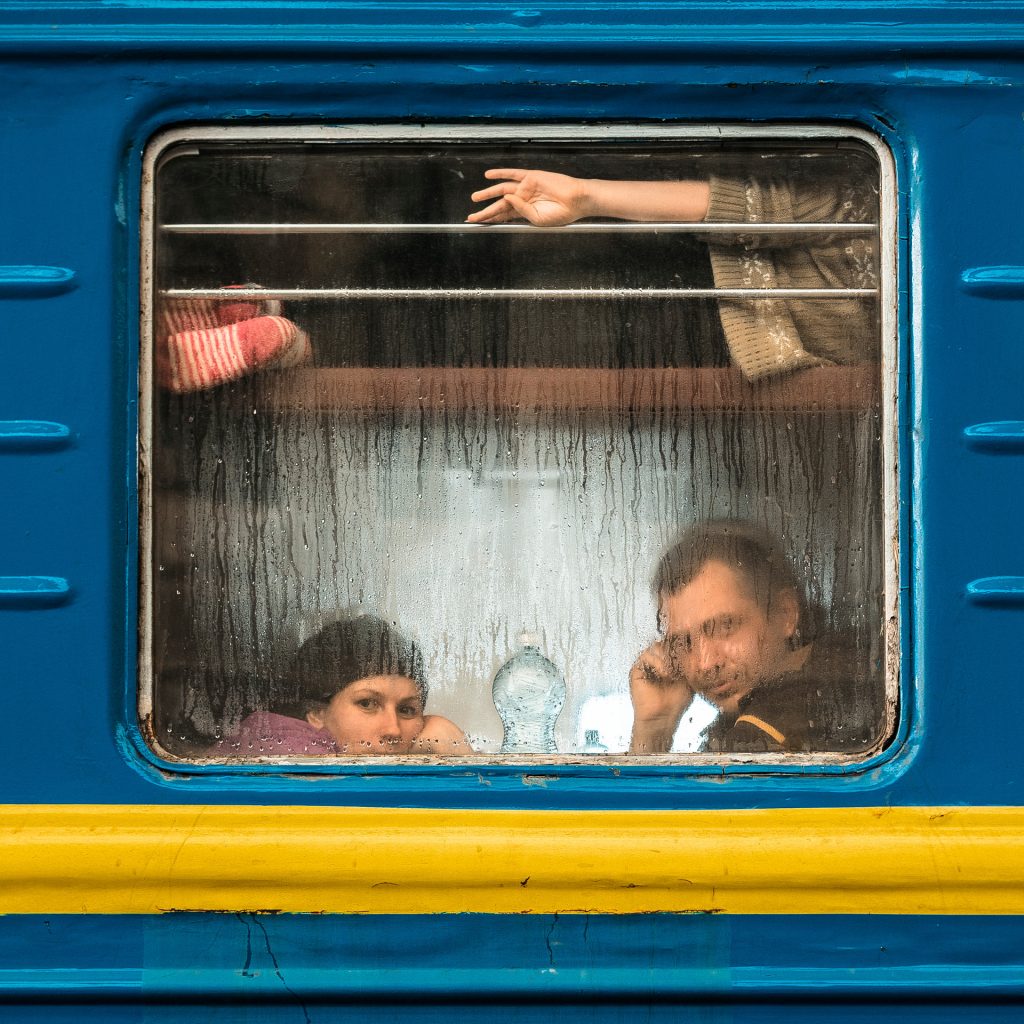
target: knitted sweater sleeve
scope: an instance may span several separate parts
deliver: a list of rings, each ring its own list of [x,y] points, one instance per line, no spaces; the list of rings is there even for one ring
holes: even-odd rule
[[[750,381],[811,366],[853,362],[877,357],[876,307],[872,300],[844,298],[828,299],[757,298],[720,298],[720,316],[732,359]],[[742,235],[724,242],[719,235],[709,237],[708,244],[716,288],[742,289],[878,287],[873,238],[849,239],[825,233],[816,239]],[[875,213],[874,195],[848,183],[817,182],[799,185],[787,180],[711,176],[708,221],[739,223],[816,223],[873,221]]]
[[[710,201],[706,221],[713,222],[761,223],[815,223],[873,221],[875,195],[850,183],[819,181],[809,184],[797,184],[788,180],[747,177],[736,178],[712,175],[710,179]]]

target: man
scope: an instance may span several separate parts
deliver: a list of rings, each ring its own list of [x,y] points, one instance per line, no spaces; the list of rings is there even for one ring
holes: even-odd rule
[[[801,588],[778,542],[767,532],[745,523],[725,521],[700,524],[683,535],[660,559],[654,581],[662,639],[643,652],[632,669],[629,685],[635,715],[630,749],[633,754],[669,752],[681,716],[697,693],[718,707],[721,714],[709,729],[705,749],[714,752],[810,751],[865,752],[876,743],[884,725],[881,673],[870,666],[868,653],[841,639],[807,638],[802,631],[810,621]]]

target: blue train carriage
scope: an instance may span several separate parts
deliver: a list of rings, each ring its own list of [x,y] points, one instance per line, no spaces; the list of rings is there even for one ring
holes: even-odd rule
[[[1022,4],[535,4],[0,4],[3,133],[0,280],[4,330],[0,616],[4,670],[0,1016],[13,1020],[538,1020],[676,1020],[1019,1019],[1024,994],[1024,833],[1014,732],[1020,708],[1018,621],[1024,588],[1020,317],[1024,209],[1017,198],[1024,127]]]

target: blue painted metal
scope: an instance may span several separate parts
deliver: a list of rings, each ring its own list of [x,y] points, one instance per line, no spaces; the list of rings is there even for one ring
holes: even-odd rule
[[[45,421],[29,420],[16,420],[14,421],[0,421],[0,452],[11,451],[28,451],[47,450],[65,447],[71,442],[71,430],[63,424]]]
[[[962,285],[965,291],[982,297],[1011,299],[1024,297],[1024,267],[1019,266],[974,267],[964,271],[961,276]]]
[[[180,54],[184,51],[231,58],[272,47],[310,55],[337,49],[433,55],[453,45],[464,51],[500,50],[519,56],[545,52],[568,65],[579,52],[615,53],[622,45],[651,54],[673,51],[729,53],[751,48],[768,63],[813,50],[825,57],[872,54],[892,47],[928,58],[927,77],[946,76],[951,84],[971,84],[979,73],[977,67],[943,69],[940,57],[950,52],[972,56],[994,51],[1009,56],[1024,38],[1017,2],[981,6],[965,0],[904,0],[888,4],[877,0],[840,5],[828,0],[753,0],[738,6],[726,0],[652,0],[635,4],[614,0],[593,3],[548,1],[525,8],[492,0],[437,5],[425,0],[366,3],[349,0],[262,3],[214,2],[197,7],[166,0],[142,0],[114,5],[72,1],[60,3],[5,4],[4,47],[23,53],[58,52],[79,54],[101,52]],[[893,63],[893,73],[917,74]]]
[[[12,423],[51,414],[89,440],[46,457],[0,460],[0,571],[17,580],[0,594],[0,771],[6,802],[334,804],[552,808],[817,806],[881,804],[1022,804],[1019,750],[1006,730],[1020,706],[1020,577],[982,577],[1024,566],[1024,476],[1013,461],[979,457],[986,445],[1017,449],[1024,356],[1015,304],[982,300],[1024,295],[1020,266],[1024,205],[1017,201],[1024,136],[1024,4],[819,2],[501,3],[0,3],[0,106],[6,155],[0,163],[0,248],[21,274],[1,270],[0,409]],[[321,767],[292,776],[244,768],[170,771],[150,758],[136,725],[138,252],[142,149],[153,133],[178,124],[672,122],[845,123],[873,130],[893,149],[900,193],[898,419],[904,616],[901,731],[890,749],[864,768],[568,769],[367,767],[340,777]],[[590,1020],[680,1020],[680,1002],[703,1016],[764,1020],[1019,1020],[1024,933],[1017,918],[479,918],[409,919],[172,915],[162,918],[0,918],[0,1015],[13,1020],[170,1020],[187,1009],[158,1005],[193,985],[196,1019],[217,1002],[217,1020],[325,1019],[324,1003],[378,999],[357,1009],[361,1020],[447,1020],[464,1010],[514,1021],[543,1018],[545,1002],[561,1002],[560,1015]],[[54,261],[80,270],[76,278],[30,274]],[[51,564],[76,581],[74,602],[66,579],[30,575]],[[29,301],[61,292],[60,303]]]
[[[883,1020],[936,1004],[1001,1004],[1007,1021],[1024,1005],[1024,922],[1018,918],[936,917],[643,915],[578,917],[474,915],[440,916],[169,915],[102,918],[32,916],[0,919],[0,1005],[17,1006],[40,1001],[132,1004],[260,1005],[296,1014],[297,1004],[316,1007],[360,1005],[360,1014],[389,1021],[404,1007],[443,1007],[456,1020],[518,1006],[525,1008],[556,1007],[570,1019],[599,1019],[600,1007],[678,1006],[697,1002],[729,1007],[741,1021],[759,1005],[784,1013],[803,1007],[831,1020],[822,1004],[854,1006]],[[1000,951],[984,966],[971,959],[979,939]],[[51,950],[52,970],[40,968],[40,950]],[[407,962],[413,945],[416,965]]]
[[[974,424],[964,429],[964,435],[969,445],[977,450],[995,452],[1017,452],[1024,451],[1024,421],[1003,421],[999,422]]]
[[[72,592],[67,580],[59,577],[43,576],[9,576],[0,578],[0,609],[9,608],[49,608],[64,604],[70,600]]]
[[[283,985],[279,971],[265,968],[240,974],[237,968],[154,971],[152,967],[0,970],[0,1004],[47,1000],[211,1004],[223,1002],[292,1005],[308,1001],[320,1004],[382,1004],[391,1007],[409,1001],[429,1005],[473,1004],[490,1007],[539,1002],[552,1006],[581,1005],[589,1007],[595,1002],[643,1002],[647,1004],[785,1002],[875,1003],[879,998],[901,1004],[941,999],[971,1003],[999,998],[1019,1008],[1024,1002],[1024,965],[909,966],[894,968],[834,969],[802,966],[768,969],[762,966],[703,968],[676,966],[654,970],[644,967],[530,967],[490,966],[406,967],[399,971],[390,962],[371,967],[292,966]],[[394,928],[410,924],[404,921],[390,924]],[[307,964],[318,958],[308,955]]]
[[[1024,606],[1024,577],[1016,576],[999,576],[978,579],[968,583],[966,590],[967,596],[974,604],[1009,606]]]
[[[42,266],[0,266],[0,298],[43,297],[64,293],[76,287],[75,272],[66,268]]]
[[[560,44],[530,58],[517,42],[485,55],[484,40],[512,31],[511,10],[494,5],[233,4],[190,6],[153,4],[0,6],[0,54],[18,53],[17,90],[2,101],[18,107],[4,137],[20,158],[0,166],[0,206],[6,251],[82,268],[79,288],[53,304],[6,302],[5,335],[34,341],[6,347],[0,405],[9,417],[51,410],[90,442],[42,459],[3,463],[4,492],[18,498],[0,511],[4,572],[30,574],[51,563],[79,583],[81,599],[41,617],[0,623],[9,671],[26,680],[65,679],[76,700],[101,680],[105,694],[51,727],[90,769],[70,779],[14,722],[39,713],[43,685],[25,687],[17,713],[0,720],[0,747],[21,769],[9,799],[153,802],[198,800],[524,807],[729,807],[787,805],[1016,802],[1020,791],[999,747],[988,742],[1014,701],[1017,658],[992,614],[960,598],[966,581],[1021,563],[1024,545],[1015,510],[1024,503],[1024,480],[962,443],[964,425],[1020,415],[1018,382],[1024,369],[1013,304],[987,302],[955,286],[965,267],[1016,265],[1024,218],[1013,196],[1024,70],[1014,39],[1022,29],[1022,5],[913,4],[843,8],[822,4],[538,5],[543,19],[531,29]],[[901,731],[892,747],[864,769],[613,770],[593,766],[525,774],[516,768],[362,769],[343,779],[310,770],[301,778],[244,769],[168,771],[150,758],[135,726],[135,387],[140,153],[148,137],[167,126],[185,123],[670,120],[853,123],[877,132],[894,150],[901,197],[900,419],[903,577],[907,589]],[[994,691],[967,714],[962,680],[982,674]],[[57,616],[75,663],[49,641]],[[378,28],[384,23],[422,27],[420,39]],[[190,40],[203,59],[181,60]],[[966,745],[984,757],[950,758]],[[615,52],[590,43],[615,35]],[[238,34],[234,50],[220,48],[230,31]],[[75,101],[54,104],[55,90]]]

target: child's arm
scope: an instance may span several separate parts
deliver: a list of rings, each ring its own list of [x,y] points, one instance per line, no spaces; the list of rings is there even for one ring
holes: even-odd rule
[[[476,202],[494,200],[490,205],[470,215],[466,220],[475,223],[501,223],[520,218],[539,226],[558,226],[572,223],[584,217],[601,217],[638,221],[699,222],[707,216],[711,189],[706,181],[633,181],[577,178],[549,171],[506,168],[486,170],[485,177],[500,183],[472,193],[471,199]]]
[[[463,731],[451,721],[441,716],[426,715],[424,728],[414,741],[409,753],[420,754],[430,754],[439,756],[469,754],[474,753]]]

